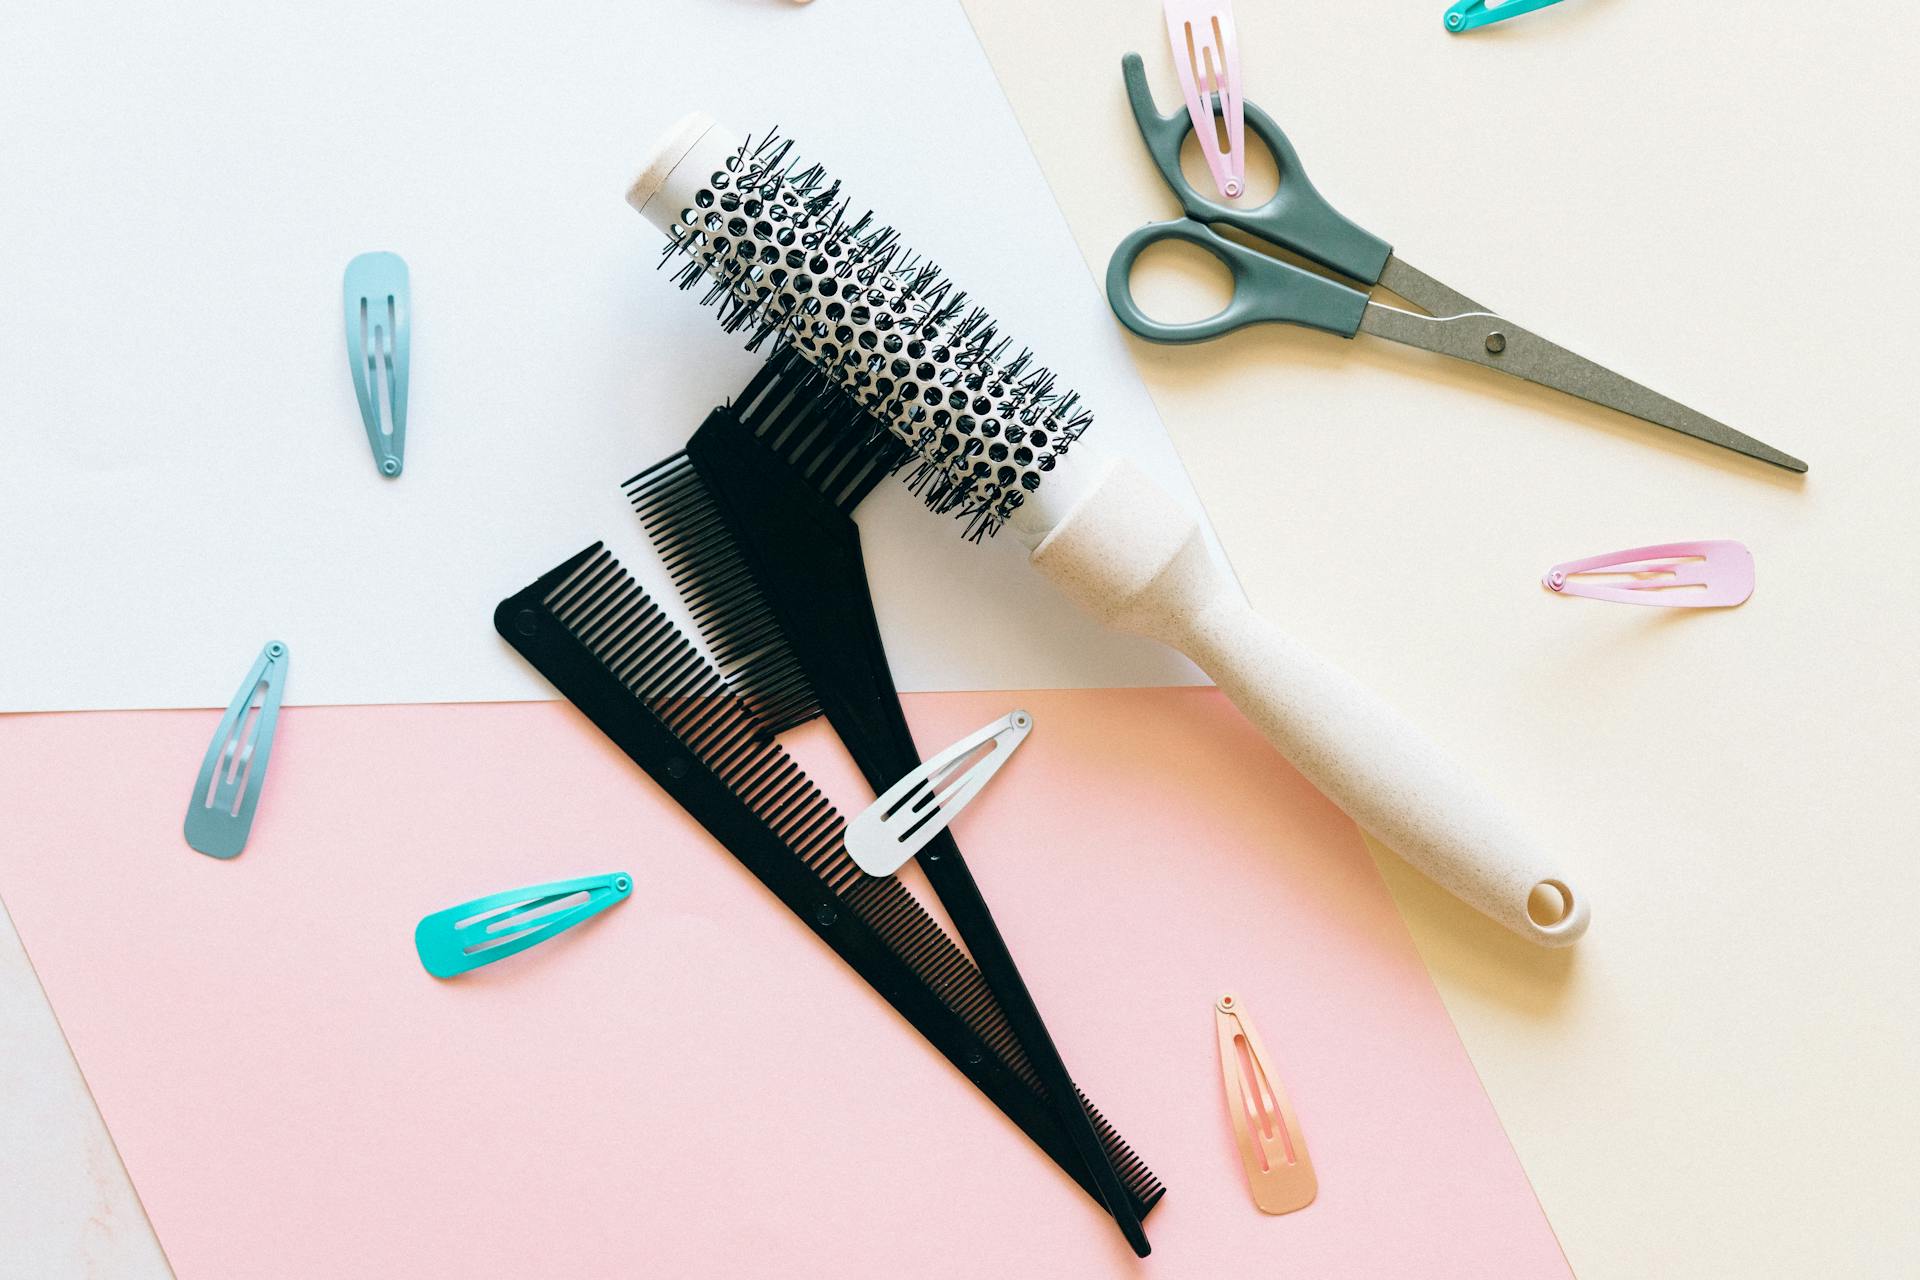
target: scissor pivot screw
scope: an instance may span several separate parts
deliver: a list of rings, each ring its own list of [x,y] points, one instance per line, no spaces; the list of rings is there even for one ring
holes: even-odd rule
[[[1506,336],[1502,333],[1496,331],[1488,335],[1485,341],[1485,348],[1490,354],[1499,355],[1505,351],[1507,344]]]

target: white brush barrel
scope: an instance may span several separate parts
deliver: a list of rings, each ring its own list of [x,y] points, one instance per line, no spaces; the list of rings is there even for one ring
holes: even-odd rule
[[[1139,468],[1124,460],[1116,462],[1033,552],[1032,563],[1102,623],[1168,644],[1189,656],[1292,764],[1357,823],[1445,889],[1512,930],[1543,946],[1567,946],[1584,933],[1591,914],[1584,896],[1531,844],[1493,800],[1416,728],[1348,675],[1313,655],[1254,612],[1213,560],[1196,521]]]

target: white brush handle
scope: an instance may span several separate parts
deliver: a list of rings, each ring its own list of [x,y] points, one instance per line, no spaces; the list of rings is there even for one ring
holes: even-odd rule
[[[1123,460],[1114,463],[1035,549],[1031,562],[1080,605],[1107,625],[1166,643],[1190,657],[1300,773],[1371,833],[1441,886],[1502,924],[1542,946],[1566,946],[1583,934],[1590,918],[1587,901],[1518,830],[1497,804],[1416,728],[1345,673],[1313,655],[1252,610],[1212,557],[1196,521],[1139,468]]]

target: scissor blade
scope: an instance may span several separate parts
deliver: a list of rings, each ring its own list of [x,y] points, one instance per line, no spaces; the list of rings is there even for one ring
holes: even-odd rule
[[[1390,254],[1382,270],[1377,283],[1433,316],[1447,317],[1489,311],[1484,305],[1461,294],[1407,263],[1396,254]]]
[[[1360,331],[1488,367],[1670,429],[1790,471],[1807,472],[1807,464],[1494,315],[1477,313],[1435,318],[1370,303],[1361,320]]]

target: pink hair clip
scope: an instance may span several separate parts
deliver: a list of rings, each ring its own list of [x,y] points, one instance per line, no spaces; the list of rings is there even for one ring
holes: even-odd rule
[[[1229,1114],[1255,1204],[1264,1213],[1282,1215],[1310,1205],[1317,1195],[1317,1179],[1294,1108],[1245,1010],[1235,996],[1227,993],[1215,1001],[1216,1030]]]
[[[1219,190],[1228,198],[1239,197],[1245,190],[1244,135],[1244,100],[1242,95],[1236,34],[1229,0],[1163,0],[1174,60],[1197,141]],[[1219,114],[1224,123],[1224,143],[1215,118],[1213,96],[1219,94]]]
[[[1739,541],[1713,540],[1663,544],[1609,553],[1555,566],[1542,578],[1544,587],[1555,593],[1640,605],[1689,608],[1728,607],[1740,605],[1752,595],[1755,577],[1752,555]]]

